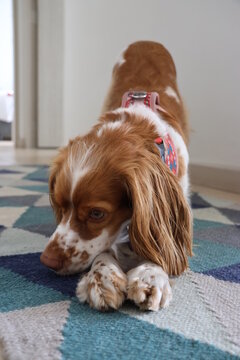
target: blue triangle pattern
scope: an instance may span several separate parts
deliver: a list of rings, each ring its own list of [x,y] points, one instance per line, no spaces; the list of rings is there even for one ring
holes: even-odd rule
[[[29,281],[23,277],[9,270],[0,267],[0,281],[1,285],[0,308],[0,312],[6,312],[15,310],[19,310],[28,307],[33,307],[38,306],[52,302],[60,301],[68,299],[61,293]]]
[[[4,256],[0,257],[0,267],[10,270],[13,272],[22,276],[26,279],[32,282],[60,292],[65,295],[71,296],[75,296],[75,291],[78,280],[80,276],[79,275],[65,276],[63,277],[58,275],[41,264],[40,259],[40,253],[31,253],[27,254]]]
[[[223,267],[222,267],[215,269],[202,272],[204,273],[204,274],[212,276],[218,279],[233,282],[240,283],[240,263],[232,265]]]
[[[88,359],[99,360],[109,359],[114,360],[122,359],[131,360],[137,359],[141,360],[150,359],[207,359],[212,360],[219,359],[236,359],[238,358],[220,350],[215,347],[208,344],[186,338],[171,331],[160,329],[153,325],[144,321],[138,320],[127,315],[118,312],[102,313],[93,310],[86,305],[79,304],[77,301],[73,300],[70,307],[68,320],[63,330],[64,340],[60,349],[62,353],[62,360]]]

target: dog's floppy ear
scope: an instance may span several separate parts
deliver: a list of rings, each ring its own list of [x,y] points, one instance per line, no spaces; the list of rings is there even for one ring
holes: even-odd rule
[[[148,152],[148,156],[141,159],[137,165],[128,171],[127,180],[127,186],[131,198],[133,214],[129,232],[131,245],[134,251],[139,255],[158,264],[170,275],[178,275],[184,271],[188,266],[188,255],[192,256],[192,214],[188,203],[184,196],[181,188],[175,175],[167,168],[158,155]]]
[[[54,189],[56,181],[57,176],[61,168],[65,158],[66,158],[67,148],[62,148],[52,162],[50,169],[49,180],[48,182],[49,186],[49,197],[50,203],[54,211],[56,217],[57,223],[61,223],[60,222],[62,218],[62,214],[61,210],[57,205],[55,201],[54,194]]]

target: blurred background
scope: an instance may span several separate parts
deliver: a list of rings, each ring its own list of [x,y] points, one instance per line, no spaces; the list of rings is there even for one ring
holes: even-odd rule
[[[112,68],[123,50],[130,43],[137,40],[153,40],[163,43],[173,56],[177,69],[179,87],[187,107],[192,131],[190,149],[192,183],[240,193],[240,37],[240,2],[236,0],[139,0],[123,1],[103,0],[0,0],[0,165],[18,160],[26,163],[29,157],[42,158],[41,162],[47,162],[54,149],[67,143],[70,138],[86,133],[97,120],[110,80]]]

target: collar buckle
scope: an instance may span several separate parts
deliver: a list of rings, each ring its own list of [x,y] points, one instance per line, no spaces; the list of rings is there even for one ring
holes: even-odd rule
[[[147,92],[141,91],[137,91],[139,92],[133,92],[130,94],[131,98],[138,100],[145,99],[147,96]]]

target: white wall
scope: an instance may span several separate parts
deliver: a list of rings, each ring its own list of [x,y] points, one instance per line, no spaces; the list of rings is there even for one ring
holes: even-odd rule
[[[14,35],[15,77],[15,120],[14,142],[17,147],[26,148],[36,147],[37,110],[37,55],[37,31],[36,0],[14,0]]]
[[[64,105],[63,101],[64,75],[63,63],[64,59],[64,0],[37,0],[38,18],[38,32],[37,36],[38,40],[37,59],[38,74],[37,107],[37,114],[38,124],[37,139],[38,147],[49,147],[47,148],[58,147],[63,141],[63,109]]]
[[[240,143],[239,139],[240,127],[240,2],[233,0],[134,0],[129,1],[97,0],[84,1],[74,0],[65,0],[65,9],[64,96],[64,143],[70,138],[86,132],[95,121],[99,113],[104,96],[109,84],[112,66],[123,48],[132,41],[143,39],[148,39],[161,42],[171,51],[177,67],[180,89],[185,99],[189,112],[189,117],[193,131],[191,139],[190,155],[192,163],[235,168],[240,168]]]
[[[13,81],[14,75],[13,68],[14,70],[13,59],[13,5],[11,0],[0,0],[0,91],[9,91],[13,90]]]

